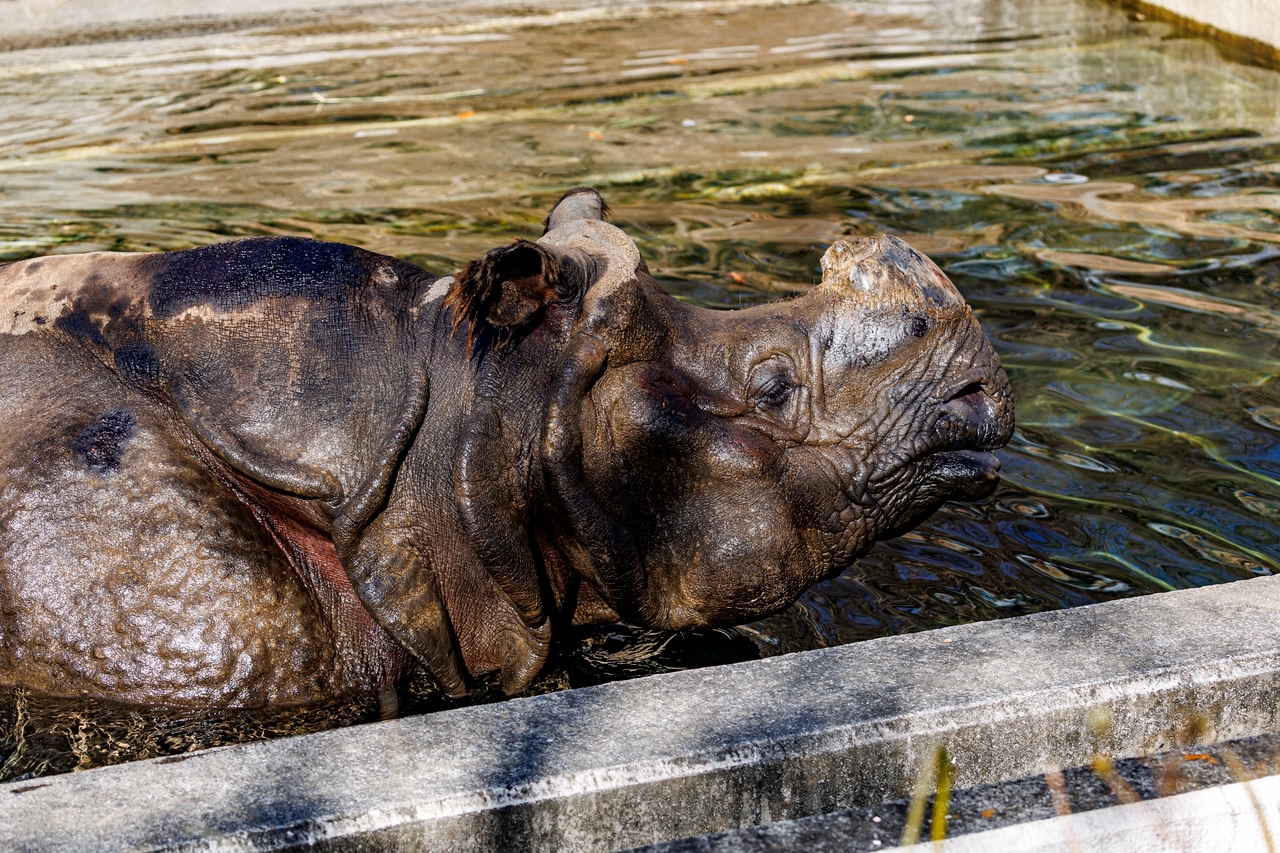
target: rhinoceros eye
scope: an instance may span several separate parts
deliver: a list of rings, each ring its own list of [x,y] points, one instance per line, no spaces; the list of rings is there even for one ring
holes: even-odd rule
[[[773,407],[781,406],[788,400],[795,389],[794,383],[786,376],[775,376],[766,382],[757,394],[757,398],[761,404]]]

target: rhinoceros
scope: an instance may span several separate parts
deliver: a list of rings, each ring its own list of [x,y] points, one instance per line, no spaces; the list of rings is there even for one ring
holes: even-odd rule
[[[618,620],[676,630],[745,622],[781,610],[810,585],[845,568],[877,540],[901,532],[948,500],[990,495],[1014,421],[1011,392],[997,355],[956,288],[933,262],[894,236],[841,240],[822,257],[822,283],[797,299],[725,312],[677,301],[656,284],[634,242],[607,220],[600,194],[585,188],[569,192],[551,209],[542,238],[495,248],[453,276],[437,278],[408,263],[350,246],[291,237],[252,238],[170,253],[93,253],[38,258],[0,266],[0,401],[5,417],[0,452],[0,682],[55,696],[230,707],[304,705],[381,689],[424,667],[447,694],[463,695],[482,678],[511,694],[526,688],[545,664],[553,637],[570,626]]]

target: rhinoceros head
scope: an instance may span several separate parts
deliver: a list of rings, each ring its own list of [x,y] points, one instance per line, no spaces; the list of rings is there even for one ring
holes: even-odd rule
[[[541,511],[560,561],[568,564],[615,614],[642,625],[673,629],[739,623],[778,611],[815,581],[839,572],[876,541],[903,531],[947,500],[985,498],[997,484],[999,463],[990,452],[1008,442],[1013,426],[1012,393],[997,356],[961,295],[935,264],[901,240],[888,236],[837,241],[822,258],[823,282],[801,298],[734,311],[707,310],[674,299],[655,283],[633,241],[603,219],[604,205],[593,191],[574,191],[557,205],[538,244],[522,243],[489,254],[485,291],[470,308],[509,333],[549,302],[572,306],[551,386],[538,454]]]

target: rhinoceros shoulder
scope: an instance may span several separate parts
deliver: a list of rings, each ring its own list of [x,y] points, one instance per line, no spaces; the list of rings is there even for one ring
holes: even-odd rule
[[[177,252],[150,254],[139,260],[140,272],[149,283],[148,301],[152,315],[163,319],[204,304],[223,312],[244,309],[261,300],[276,297],[295,297],[308,301],[346,301],[366,286],[420,283],[432,279],[425,272],[408,263],[348,245],[287,236],[244,239]]]

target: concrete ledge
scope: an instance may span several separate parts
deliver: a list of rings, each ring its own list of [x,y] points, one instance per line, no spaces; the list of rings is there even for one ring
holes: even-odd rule
[[[1103,851],[1228,851],[1269,850],[1262,840],[1267,832],[1280,839],[1276,769],[1280,751],[1280,735],[1274,734],[1115,762],[1101,755],[1091,766],[949,792],[946,804],[945,851]],[[902,853],[928,853],[939,849],[927,844],[899,846],[912,819],[912,801],[903,799],[874,806],[729,831],[635,849],[627,853],[839,853],[894,849]],[[914,820],[915,838],[931,838],[935,813],[934,797],[927,797]]]
[[[678,673],[404,720],[0,786],[0,850],[279,849],[312,843],[327,849],[611,850],[875,803],[908,795],[923,756],[942,741],[957,761],[956,788],[1032,775],[1050,766],[1081,766],[1097,751],[1120,757],[1156,752],[1184,743],[1239,738],[1280,729],[1280,576],[892,638],[708,670]]]
[[[946,841],[940,848],[947,853],[986,853],[997,850],[1006,853],[1077,853],[1081,851],[1126,851],[1130,853],[1241,853],[1271,851],[1280,835],[1280,821],[1275,804],[1280,801],[1280,775],[1261,779],[1202,790],[1154,801],[1146,801],[1003,828]],[[938,853],[940,847],[929,842],[897,848],[900,853]]]
[[[1222,41],[1252,57],[1273,65],[1280,65],[1280,7],[1275,0],[1121,0],[1125,4],[1157,17],[1172,21],[1196,33]]]

